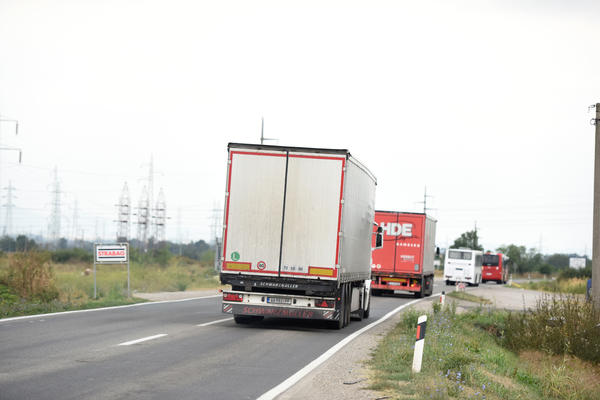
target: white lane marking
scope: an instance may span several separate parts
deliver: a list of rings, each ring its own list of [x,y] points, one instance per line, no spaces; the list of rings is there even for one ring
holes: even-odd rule
[[[211,325],[216,324],[222,322],[228,321],[234,319],[231,317],[223,319],[213,321],[211,322],[200,324],[196,325],[199,327],[202,327]]]
[[[0,323],[8,321],[12,321],[25,319],[29,319],[43,317],[50,317],[58,315],[62,315],[76,313],[92,312],[97,311],[110,310],[144,306],[157,304],[172,303],[182,302],[203,299],[211,298],[222,297],[222,293],[217,295],[203,296],[184,299],[172,300],[158,301],[154,302],[136,303],[136,304],[108,307],[80,310],[76,310],[53,313],[42,314],[23,316],[7,318],[0,319]]]
[[[413,300],[389,312],[379,319],[355,332],[346,337],[329,349],[327,351],[290,377],[264,394],[257,398],[257,400],[272,400],[282,393],[287,390],[308,374],[318,367],[346,345],[360,335],[365,332],[388,319],[403,309],[415,303],[426,299],[421,299]],[[429,298],[440,295],[442,293],[434,293]]]
[[[143,342],[155,339],[162,337],[167,336],[167,334],[159,334],[151,336],[122,343],[118,344],[118,346],[127,346]]]

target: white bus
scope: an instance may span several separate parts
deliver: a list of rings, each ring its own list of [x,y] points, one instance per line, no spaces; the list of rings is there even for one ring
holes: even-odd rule
[[[448,249],[445,257],[444,270],[444,278],[447,285],[451,285],[457,282],[464,282],[470,285],[478,286],[482,278],[482,251],[460,248],[462,249]]]

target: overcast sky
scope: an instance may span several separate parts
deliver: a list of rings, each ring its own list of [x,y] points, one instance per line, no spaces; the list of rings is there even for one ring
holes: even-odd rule
[[[214,208],[223,208],[227,142],[258,142],[262,115],[265,119],[265,136],[279,139],[273,144],[313,147],[346,148],[372,171],[378,180],[377,209],[418,211],[427,185],[429,212],[438,219],[437,242],[444,247],[476,224],[486,250],[509,243],[541,248],[543,252],[592,252],[592,228],[594,131],[588,106],[600,101],[599,1],[268,1],[0,0],[0,116],[20,121],[18,137],[11,122],[0,122],[0,143],[24,149],[21,166],[16,152],[0,152],[0,184],[15,186],[13,233],[47,233],[51,210],[52,171],[56,165],[61,185],[61,235],[72,238],[75,204],[77,200],[77,229],[89,240],[98,235],[113,239],[116,229],[116,206],[125,181],[136,206],[147,179],[150,156],[155,160],[155,192],[163,186],[169,215],[167,238],[173,240],[210,240]],[[0,227],[6,224],[5,208],[1,209]]]

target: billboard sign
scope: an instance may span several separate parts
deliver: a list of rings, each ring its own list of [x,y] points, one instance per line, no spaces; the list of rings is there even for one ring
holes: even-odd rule
[[[569,260],[569,267],[572,268],[577,269],[581,269],[585,268],[586,264],[586,258],[576,257],[570,257]]]
[[[129,259],[128,258],[128,243],[120,243],[118,244],[95,244],[95,263],[100,264],[113,264],[128,263]]]

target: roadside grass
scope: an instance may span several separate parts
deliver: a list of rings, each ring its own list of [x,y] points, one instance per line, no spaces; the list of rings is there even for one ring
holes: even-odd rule
[[[428,316],[422,371],[418,375],[411,372],[416,330],[416,322],[419,314],[415,311],[407,311],[398,325],[382,340],[373,354],[370,363],[372,373],[370,389],[379,390],[392,399],[546,399],[600,399],[600,369],[597,365],[569,356],[553,356],[541,350],[527,350],[520,353],[513,352],[504,346],[509,312],[479,309],[460,315],[455,313],[455,304],[451,303],[440,310],[438,306]]]
[[[514,351],[539,350],[552,355],[571,355],[600,365],[600,309],[594,308],[593,303],[584,301],[580,296],[572,295],[545,295],[539,299],[535,309],[530,312],[512,313],[507,316],[503,344],[508,348]]]
[[[468,301],[484,305],[493,304],[490,300],[483,297],[478,296],[462,291],[452,291],[445,296],[447,296],[462,300]]]
[[[210,266],[179,257],[173,257],[170,263],[164,267],[157,264],[146,264],[132,263],[130,267],[130,275],[132,298],[127,298],[127,265],[97,265],[97,299],[93,299],[94,289],[93,265],[84,263],[55,264],[49,262],[47,256],[42,257],[36,264],[36,258],[39,254],[27,254],[27,261],[18,265],[12,257],[9,261],[4,257],[0,262],[0,318],[14,316],[103,307],[136,303],[146,301],[135,297],[135,292],[179,291],[219,287],[218,276]],[[38,283],[31,288],[27,284],[33,277],[38,277],[32,280]]]
[[[131,298],[124,297],[112,298],[100,298],[97,300],[89,299],[83,302],[65,302],[58,300],[54,300],[46,302],[33,301],[20,298],[12,289],[4,284],[0,283],[0,319],[10,317],[50,313],[68,311],[116,306],[146,302],[146,300],[133,297]]]
[[[544,291],[554,293],[579,294],[586,294],[587,279],[577,278],[571,278],[569,279],[562,279],[538,281],[529,282],[513,283],[510,285],[506,285],[509,287]]]

